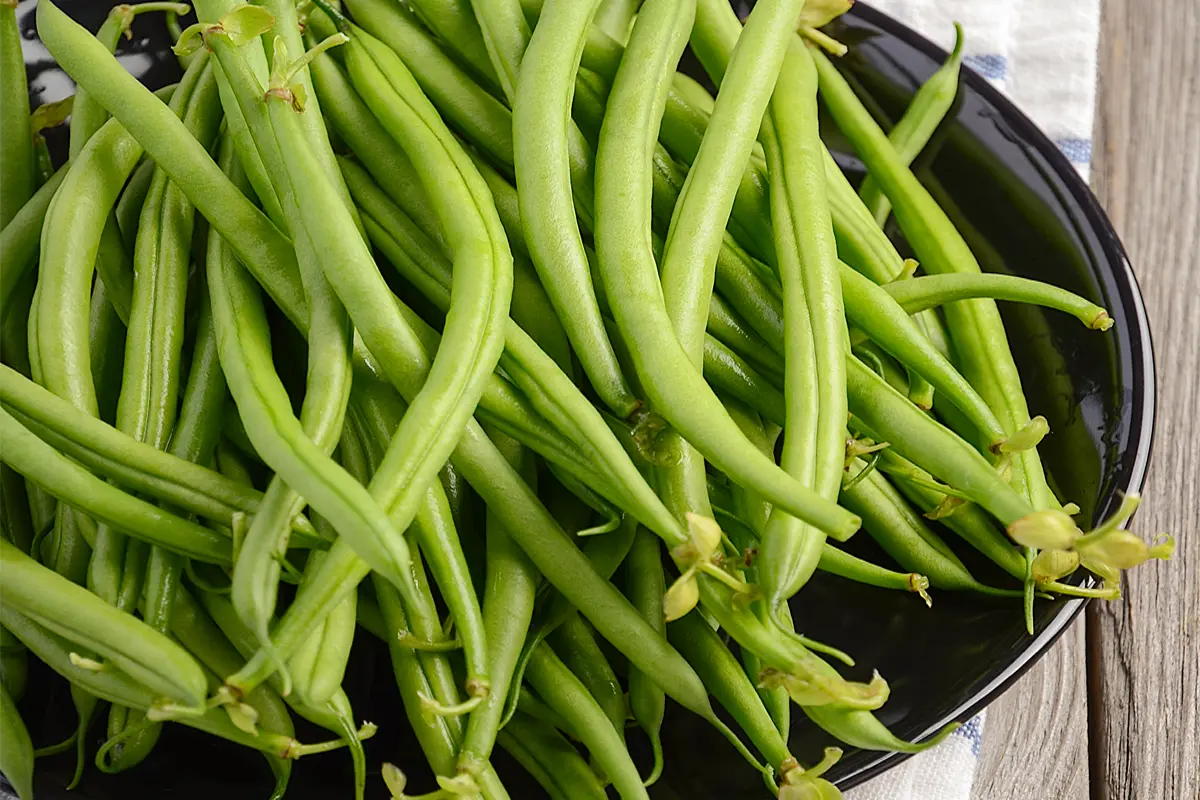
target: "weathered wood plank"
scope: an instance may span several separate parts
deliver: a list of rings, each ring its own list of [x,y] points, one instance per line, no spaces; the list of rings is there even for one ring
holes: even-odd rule
[[[1123,604],[1093,604],[1088,615],[1093,793],[1095,800],[1158,798],[1184,800],[1200,797],[1200,559],[1200,450],[1194,435],[1200,407],[1200,270],[1200,57],[1200,5],[1193,0],[1169,0],[1149,6],[1136,0],[1106,0],[1102,25],[1095,176],[1097,190],[1123,240],[1140,281],[1154,333],[1159,393],[1155,449],[1143,509],[1133,527],[1147,536],[1161,531],[1175,535],[1180,545],[1175,560],[1136,569],[1127,579]]]
[[[1055,645],[1019,683],[989,707],[972,796],[973,800],[1027,800],[1031,798],[1052,798],[1056,800],[1087,800],[1089,791],[1084,632],[1083,620],[1077,620]]]

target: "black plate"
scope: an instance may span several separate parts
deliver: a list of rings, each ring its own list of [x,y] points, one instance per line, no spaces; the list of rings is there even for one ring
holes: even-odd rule
[[[1046,415],[1053,430],[1041,450],[1059,495],[1082,505],[1085,520],[1110,512],[1120,492],[1140,490],[1149,456],[1154,410],[1154,375],[1148,323],[1134,276],[1112,226],[1088,188],[1053,143],[982,78],[965,69],[955,111],[914,166],[966,235],[984,268],[1051,281],[1105,305],[1116,324],[1105,336],[1085,329],[1075,319],[1026,307],[1002,306],[1033,412]],[[993,701],[1037,660],[1084,607],[1077,599],[1038,603],[1035,636],[1025,634],[1018,605],[939,593],[931,611],[913,597],[868,589],[820,573],[795,600],[795,616],[804,633],[849,651],[861,665],[849,674],[864,679],[876,668],[890,680],[893,695],[879,716],[901,737],[918,738],[953,720],[965,720]],[[264,797],[270,780],[258,756],[178,726],[169,726],[150,761],[121,776],[105,776],[91,768],[77,792],[63,793],[73,762],[67,755],[38,762],[38,797],[113,800],[159,791],[179,798]],[[835,33],[852,48],[840,64],[874,100],[879,115],[895,120],[916,87],[936,69],[947,53],[885,15],[859,4]],[[706,725],[672,707],[664,729],[668,768],[652,795],[667,798],[762,798],[761,782]],[[348,680],[357,713],[382,725],[380,735],[367,746],[373,770],[370,796],[383,797],[377,766],[386,758],[408,765],[421,761],[396,699],[385,654],[369,646],[354,654]],[[135,22],[133,39],[121,46],[122,63],[154,88],[179,76],[160,17],[150,15]],[[62,683],[36,671],[22,709],[39,745],[69,730],[71,708]],[[35,106],[70,94],[71,84],[34,38],[34,2],[22,2],[19,9]],[[288,796],[297,800],[346,796],[348,758],[327,757],[298,761]],[[842,787],[850,787],[898,763],[902,755],[849,751],[832,773]],[[803,762],[813,761],[828,739],[797,714],[790,745]],[[501,753],[495,760],[515,799],[541,795]],[[62,7],[95,31],[108,4],[63,0]],[[962,554],[981,580],[1004,580],[968,551]],[[857,179],[863,169],[851,153],[838,153],[843,167]],[[857,545],[873,557],[887,559],[860,536]],[[429,786],[418,773],[413,785]],[[318,731],[300,729],[311,740]]]

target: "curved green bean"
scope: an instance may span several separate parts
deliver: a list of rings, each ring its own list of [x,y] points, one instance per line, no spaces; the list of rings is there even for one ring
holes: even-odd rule
[[[615,730],[609,724],[611,717],[589,691],[587,686],[556,654],[547,644],[543,643],[536,648],[530,660],[526,674],[535,691],[550,707],[558,712],[582,738],[592,757],[622,798],[648,798],[642,779],[624,744],[623,728]]]
[[[640,377],[654,405],[684,437],[719,468],[741,480],[760,487],[764,494],[784,509],[841,538],[851,535],[858,525],[852,515],[837,509],[779,469],[754,447],[731,420],[675,336],[659,285],[649,239],[630,236],[629,231],[643,229],[650,217],[647,154],[651,149],[660,100],[655,100],[654,70],[644,69],[645,58],[632,58],[637,65],[618,74],[609,102],[597,156],[597,189],[596,244],[605,286],[619,328],[627,339]],[[670,68],[683,44],[681,34],[658,57]],[[637,25],[630,47],[638,42]]]
[[[581,192],[588,187],[572,187],[568,141],[570,126],[569,108],[583,41],[600,0],[585,2],[551,2],[542,14],[525,54],[523,74],[513,104],[514,158],[518,195],[522,200],[521,218],[535,266],[586,372],[601,399],[621,418],[629,417],[640,405],[624,379],[602,320],[572,201],[572,191]]]
[[[130,535],[198,560],[218,564],[231,563],[231,542],[221,535],[127,494],[94,476],[37,438],[5,411],[0,410],[0,426],[5,442],[0,454],[12,468],[60,499],[96,519],[108,523]]]
[[[960,67],[963,55],[964,38],[962,26],[955,21],[955,45],[946,61],[915,93],[903,115],[889,133],[888,138],[894,144],[901,159],[910,164],[925,146],[950,110],[957,94]],[[860,186],[858,194],[879,225],[884,225],[890,213],[891,205],[873,177],[869,173]]]
[[[14,789],[19,800],[33,800],[33,782],[34,754],[32,741],[7,687],[0,682],[0,770]],[[11,9],[1,9],[1,13]]]
[[[201,708],[205,699],[206,682],[198,665],[185,651],[165,636],[129,615],[119,611],[85,590],[37,563],[4,540],[0,540],[0,550],[5,576],[6,603],[36,622],[113,662],[121,670],[153,691],[178,703],[185,709]]]
[[[892,282],[883,287],[909,314],[967,299],[987,298],[1034,304],[1058,310],[1074,316],[1091,329],[1103,331],[1112,327],[1113,321],[1105,309],[1071,292],[1043,282],[1008,275],[960,273],[932,275]]]
[[[30,116],[29,95],[25,80],[26,73],[22,47],[22,38],[16,18],[16,8],[14,4],[7,2],[0,4],[0,68],[3,76],[0,80],[0,99],[5,109],[0,130],[0,187],[0,228],[5,228],[36,190],[35,160]]]

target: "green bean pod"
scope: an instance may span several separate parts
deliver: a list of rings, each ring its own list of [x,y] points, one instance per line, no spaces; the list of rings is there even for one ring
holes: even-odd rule
[[[572,187],[568,141],[570,126],[569,108],[581,49],[599,0],[584,2],[552,2],[544,12],[525,53],[524,78],[519,82],[513,106],[514,152],[518,197],[522,199],[521,218],[535,266],[586,372],[601,399],[621,418],[627,417],[640,406],[622,374],[602,321],[572,201],[572,191],[585,192],[588,187]]]
[[[7,603],[40,624],[113,662],[117,667],[155,692],[188,708],[202,707],[205,697],[205,680],[198,666],[187,653],[164,636],[138,620],[113,608],[90,593],[42,566],[5,541],[0,541],[0,555],[3,559]]]
[[[448,45],[480,76],[499,87],[502,83],[497,76],[489,50],[491,46],[485,39],[480,27],[472,13],[472,4],[467,0],[415,0],[411,5],[414,12],[420,17],[427,27],[435,33]]]
[[[300,421],[293,416],[287,393],[273,370],[266,319],[256,285],[227,248],[215,228],[209,234],[208,280],[223,369],[241,415],[250,419],[247,429],[256,449],[270,461],[287,484],[301,493],[317,511],[322,512],[345,539],[352,538],[355,547],[368,557],[373,566],[401,585],[410,560],[407,547],[382,510],[366,489],[329,458],[307,437]]]
[[[0,7],[0,99],[5,110],[0,127],[0,191],[0,228],[5,228],[36,190],[35,162],[28,91],[25,80],[26,73],[21,43],[22,38],[17,24],[15,4],[4,2]]]
[[[699,671],[706,685],[720,704],[733,716],[759,753],[767,760],[774,774],[783,775],[796,763],[774,722],[764,706],[753,684],[719,636],[699,614],[689,614],[667,626],[668,638]]]
[[[551,726],[519,711],[499,734],[498,743],[534,777],[553,800],[602,800],[608,796],[600,779],[571,743]]]
[[[66,167],[60,169],[25,202],[0,232],[0,262],[6,266],[0,273],[0,316],[6,318],[12,302],[13,295],[21,281],[33,266],[38,250],[43,221],[53,198],[67,173]]]
[[[58,63],[81,83],[108,110],[129,125],[152,158],[183,188],[195,207],[219,230],[227,234],[232,248],[291,320],[303,328],[306,324],[305,303],[291,243],[249,199],[230,181],[173,113],[137,81],[99,43],[51,2],[38,5],[37,15],[39,35]]]
[[[1034,511],[1027,500],[1003,479],[993,466],[973,447],[927,416],[854,357],[847,360],[851,412],[900,454],[957,488],[1007,525]]]
[[[5,366],[0,364],[0,400],[18,419],[56,449],[116,482],[161,501],[228,526],[235,512],[255,513],[262,495],[251,487],[236,483],[211,470],[149,446],[84,413]],[[220,431],[220,417],[186,413],[187,397],[196,396],[185,389],[185,411],[180,414],[180,424],[204,424],[203,438],[211,440],[201,450],[212,448]],[[219,382],[223,395],[224,380],[216,361],[215,337],[209,332],[203,362],[207,364],[206,375]],[[313,539],[311,524],[301,516],[293,522],[296,532]],[[191,438],[186,430],[177,430],[173,438]],[[200,327],[202,334],[209,326],[203,322]]]
[[[753,446],[727,414],[675,336],[659,286],[650,240],[627,235],[630,230],[642,230],[650,217],[647,161],[663,100],[654,73],[672,68],[682,48],[688,14],[668,18],[661,23],[668,36],[649,37],[647,58],[631,57],[636,66],[618,73],[610,98],[597,156],[597,251],[606,290],[619,328],[628,341],[640,377],[654,405],[684,437],[719,468],[741,480],[757,486],[779,506],[840,538],[849,536],[857,526],[856,520],[783,472]],[[645,70],[651,52],[662,62],[663,70]],[[640,47],[637,25],[629,48]],[[660,48],[654,38],[664,40]]]
[[[842,501],[864,519],[864,528],[902,568],[927,577],[932,588],[952,590],[973,590],[985,593],[998,592],[980,584],[945,543],[925,524],[883,474],[876,470],[841,494]],[[859,470],[866,466],[860,459],[856,465]]]
[[[893,204],[896,218],[925,270],[931,273],[979,272],[978,262],[949,219],[903,162],[892,145],[855,96],[851,87],[824,54],[813,52],[820,79],[821,94],[827,106]],[[964,376],[976,387],[997,415],[1006,433],[1013,433],[1028,424],[1030,418],[1026,400],[997,309],[993,301],[978,299],[953,304],[947,308],[947,318]],[[1023,489],[1035,509],[1050,509],[1055,503],[1035,448],[1015,456],[1014,484]]]
[[[96,519],[110,524],[131,535],[189,557],[210,563],[227,564],[231,562],[231,544],[228,539],[210,530],[129,495],[97,478],[40,440],[4,411],[0,410],[0,425],[5,441],[0,454],[10,466],[57,497]]]
[[[577,614],[571,616],[555,629],[548,639],[558,657],[575,675],[598,705],[623,744],[625,721],[628,715],[624,693],[614,671],[599,646],[589,626]],[[530,660],[530,665],[537,657],[536,649]]]
[[[511,536],[489,508],[486,519],[486,573],[483,603],[484,625],[488,644],[491,691],[469,718],[458,760],[458,770],[476,774],[491,755],[509,694],[513,677],[521,656],[522,647],[533,618],[535,596],[539,581],[539,575],[527,556],[514,542]],[[532,458],[514,441],[494,431],[490,436],[506,458],[531,486],[536,486],[536,472]]]
[[[449,124],[465,133],[468,139],[479,144],[490,157],[505,165],[513,164],[513,131],[509,113],[502,103],[476,84],[469,75],[442,51],[416,20],[399,6],[377,0],[351,0],[345,6],[362,25],[353,35],[359,38],[369,37],[372,56],[379,57],[386,49],[386,57],[406,72],[432,104],[445,113]],[[347,50],[346,65],[356,86],[354,59]],[[378,116],[380,110],[371,97],[364,97]],[[418,158],[413,158],[414,166],[423,167]],[[386,119],[380,119],[395,136]]]
[[[1105,331],[1114,323],[1105,309],[1075,294],[1050,284],[1009,275],[959,273],[933,275],[893,282],[883,287],[909,314],[967,299],[986,298],[1034,304],[1061,311],[1074,316],[1091,329]]]
[[[887,136],[905,163],[911,163],[925,146],[951,109],[957,94],[964,42],[963,27],[955,21],[955,45],[946,61],[915,93],[903,115]],[[869,173],[860,186],[858,194],[881,227],[885,224],[892,206],[873,177]]]
[[[14,789],[19,800],[33,800],[33,780],[34,758],[33,746],[28,732],[7,687],[0,682],[0,770]],[[11,13],[11,9],[2,9]]]
[[[895,591],[915,593],[921,595],[928,605],[931,602],[926,592],[931,582],[926,576],[914,572],[904,573],[895,571],[854,556],[832,545],[827,545],[821,552],[818,568],[822,571],[862,584]]]
[[[507,318],[512,282],[511,256],[487,187],[398,58],[373,38],[356,30],[347,47],[347,62],[352,80],[381,96],[402,100],[374,107],[391,109],[383,123],[408,151],[437,210],[456,256],[450,309],[441,345],[421,392],[412,398],[373,484],[382,483],[393,493],[386,504],[397,528],[403,529],[414,514],[422,495],[455,445],[461,425],[470,417],[503,347],[503,321]],[[339,253],[340,266],[325,272],[347,309],[368,348],[385,360],[397,342],[394,304],[364,240],[343,235],[345,207],[321,199],[321,181],[296,134],[296,115],[289,102],[270,94],[267,103],[304,223],[318,251]],[[465,364],[460,353],[471,354]]]
[[[645,529],[639,528],[625,563],[625,592],[633,604],[660,633],[666,634],[666,624],[663,612],[663,599],[666,589],[659,541]],[[630,713],[649,738],[653,756],[653,765],[644,783],[648,786],[656,782],[662,771],[663,762],[660,730],[665,712],[665,693],[639,670],[631,670],[628,677]]]
[[[589,695],[588,686],[556,654],[549,645],[543,643],[536,648],[530,660],[526,675],[536,692],[550,707],[558,712],[582,738],[592,757],[622,798],[648,798],[642,779],[625,746],[622,727],[615,730],[605,721],[612,722],[611,718],[594,694]]]

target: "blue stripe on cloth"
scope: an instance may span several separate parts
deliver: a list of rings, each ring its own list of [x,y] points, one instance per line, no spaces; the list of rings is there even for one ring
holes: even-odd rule
[[[957,736],[965,739],[969,742],[973,756],[978,757],[982,741],[982,727],[980,717],[973,717],[953,732],[952,736]]]
[[[1007,60],[1005,56],[996,54],[976,54],[964,56],[963,63],[985,78],[991,80],[1004,80],[1007,72]]]
[[[1090,163],[1092,143],[1090,139],[1072,138],[1063,138],[1055,141],[1056,146],[1064,153],[1071,162],[1079,164],[1085,164]]]

